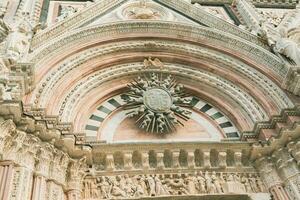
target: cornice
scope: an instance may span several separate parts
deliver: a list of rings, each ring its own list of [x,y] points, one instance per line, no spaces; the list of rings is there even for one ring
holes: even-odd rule
[[[299,0],[281,0],[283,1],[269,0],[262,1],[260,0],[252,0],[252,2],[255,6],[259,7],[274,8],[294,8],[296,7]],[[219,5],[226,4],[230,4],[235,0],[191,0],[192,3],[198,3],[202,5]]]
[[[286,146],[288,142],[293,141],[297,141],[300,137],[300,121],[296,120],[289,125],[283,127],[278,130],[278,133],[271,137],[269,139],[267,142],[263,141],[262,142],[254,143],[252,147],[251,158],[253,160],[255,160],[261,157],[267,156],[271,156],[274,151],[278,149],[282,148]],[[295,115],[297,112],[297,116],[300,116],[299,111],[300,113],[299,108],[295,111]],[[284,118],[284,117],[285,116],[281,117]],[[293,111],[292,114],[293,116]]]
[[[35,109],[23,108],[22,102],[16,101],[5,101],[0,104],[0,116],[4,119],[12,119],[15,124],[17,129],[25,132],[28,134],[32,134],[36,136],[41,139],[41,141],[47,142],[54,145],[55,147],[64,151],[70,155],[70,157],[76,158],[88,155],[91,149],[87,146],[81,146],[75,145],[76,141],[77,134],[72,132],[72,124],[68,123],[63,123],[59,121],[58,117],[52,116],[47,116],[42,109]]]

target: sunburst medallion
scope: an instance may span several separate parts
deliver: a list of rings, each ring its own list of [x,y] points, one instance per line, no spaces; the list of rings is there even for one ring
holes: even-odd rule
[[[123,100],[126,102],[124,109],[129,111],[125,115],[136,118],[136,123],[138,127],[148,132],[163,134],[173,132],[175,131],[177,125],[183,125],[182,121],[188,121],[191,112],[186,109],[191,106],[191,99],[183,90],[183,85],[177,83],[175,79],[171,75],[167,75],[155,73],[148,75],[144,74],[143,77],[139,77],[128,85],[129,92],[122,95]]]

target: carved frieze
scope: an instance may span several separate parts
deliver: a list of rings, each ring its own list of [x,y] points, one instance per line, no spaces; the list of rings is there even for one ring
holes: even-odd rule
[[[213,194],[218,194],[235,193],[239,194],[248,193],[265,193],[266,191],[264,184],[262,183],[258,174],[244,173],[243,174],[237,173],[227,173],[205,172],[199,171],[192,174],[145,174],[128,176],[130,175],[123,175],[94,177],[87,177],[83,182],[83,191],[82,193],[83,199],[113,199],[136,198],[152,196],[171,196],[190,195]]]

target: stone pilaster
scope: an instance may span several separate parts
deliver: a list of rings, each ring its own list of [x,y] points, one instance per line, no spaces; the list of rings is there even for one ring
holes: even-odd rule
[[[33,178],[31,170],[25,167],[19,166],[18,166],[14,168],[14,170],[12,184],[12,188],[10,193],[9,194],[9,200],[25,200],[30,199],[32,188],[32,178]]]
[[[70,165],[69,166],[68,172],[69,176],[68,181],[68,193],[67,191],[68,200],[80,200],[81,198],[82,184],[83,178],[85,174],[86,166],[86,160],[87,159],[83,158],[79,160],[72,160]]]
[[[47,178],[49,175],[50,166],[50,162],[52,158],[52,154],[51,150],[52,150],[48,145],[46,147],[40,148],[38,155],[35,171],[34,178],[33,187],[32,200],[35,200],[46,199],[47,179]]]
[[[0,199],[4,200],[8,200],[9,198],[9,194],[11,193],[13,176],[14,165],[13,162],[9,161],[4,161],[0,162]]]
[[[47,180],[47,195],[45,200],[65,200],[64,195],[64,193],[62,185],[61,185],[57,183],[53,180],[49,180],[48,182]]]
[[[273,157],[274,157],[277,169],[279,175],[283,181],[285,186],[285,188],[288,194],[291,199],[300,199],[300,173],[297,165],[293,158],[291,156],[287,149],[288,148],[280,148],[273,153]]]
[[[273,196],[274,200],[287,200],[289,199],[285,190],[283,186],[283,183],[276,170],[275,167],[270,158],[263,157],[256,160],[255,164],[257,169],[258,169],[261,178],[268,190]]]

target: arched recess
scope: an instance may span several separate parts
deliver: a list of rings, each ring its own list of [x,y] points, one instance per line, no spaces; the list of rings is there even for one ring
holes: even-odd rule
[[[149,56],[159,58],[165,65],[164,72],[172,74],[189,89],[202,99],[220,108],[223,113],[230,117],[240,131],[246,131],[251,130],[256,122],[269,120],[271,116],[279,114],[283,109],[293,107],[293,104],[278,85],[281,81],[286,72],[276,57],[261,47],[254,45],[234,36],[207,28],[201,27],[192,27],[187,25],[151,22],[147,23],[127,22],[129,23],[119,23],[112,26],[92,27],[88,29],[84,28],[59,37],[50,43],[44,45],[32,53],[32,61],[36,62],[36,72],[37,88],[23,100],[25,104],[31,104],[36,107],[45,108],[48,115],[59,115],[62,121],[73,122],[76,132],[82,131],[85,123],[98,105],[114,95],[123,91],[127,83],[143,71],[143,60]],[[235,42],[226,43],[224,38]]]
[[[163,137],[156,137],[148,136],[140,137],[142,131],[136,128],[134,124],[134,119],[127,119],[126,112],[122,108],[125,103],[120,95],[117,95],[108,99],[99,105],[95,111],[91,114],[84,127],[84,131],[89,141],[90,140],[99,140],[110,143],[114,142],[134,142],[157,139],[167,141],[175,141],[179,140],[192,141],[199,140],[208,141],[219,141],[224,138],[233,139],[239,139],[239,132],[231,120],[215,107],[204,101],[196,97],[193,97],[191,103],[192,106],[190,110],[192,113],[190,117],[193,122],[189,122],[185,125],[189,128],[181,127],[169,137],[167,135]],[[206,134],[199,135],[199,134],[204,133]]]

